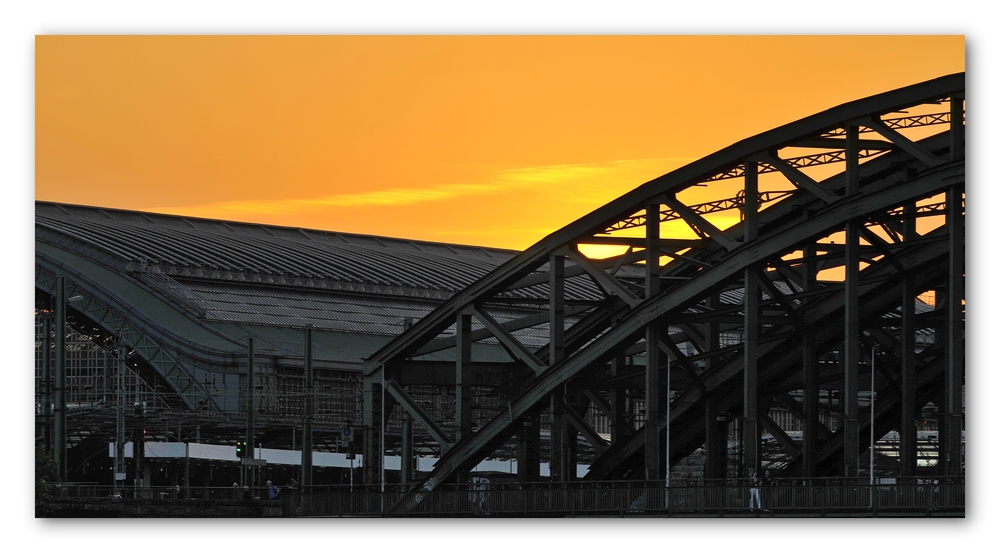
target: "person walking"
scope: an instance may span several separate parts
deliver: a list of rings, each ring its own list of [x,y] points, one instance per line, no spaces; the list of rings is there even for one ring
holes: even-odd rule
[[[763,491],[763,503],[765,504],[764,511],[768,512],[772,507],[774,492],[771,488],[776,484],[771,474],[771,470],[767,470],[762,481]]]
[[[269,479],[266,483],[268,488],[268,498],[272,500],[277,498],[280,491],[278,487],[273,484]]]
[[[761,510],[761,486],[762,482],[758,472],[755,471],[751,479],[750,488],[750,508],[752,511]]]

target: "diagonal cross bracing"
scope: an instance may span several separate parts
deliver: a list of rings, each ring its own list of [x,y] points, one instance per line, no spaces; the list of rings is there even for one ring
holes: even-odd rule
[[[427,429],[432,438],[436,440],[443,448],[449,447],[454,441],[402,388],[399,384],[391,380],[385,382],[386,390],[392,397],[396,399],[405,410]]]
[[[473,316],[483,324],[485,328],[491,332],[497,339],[511,351],[514,356],[526,364],[536,373],[542,373],[545,369],[545,365],[531,352],[512,335],[505,330],[498,322],[485,312],[479,309],[473,309]]]

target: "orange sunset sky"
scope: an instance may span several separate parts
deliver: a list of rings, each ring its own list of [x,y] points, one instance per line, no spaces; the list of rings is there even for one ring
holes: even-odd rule
[[[962,35],[824,36],[79,36],[40,35],[35,38],[35,198],[39,200],[427,240],[521,249],[642,183],[752,135],[854,99],[965,70],[965,39]]]

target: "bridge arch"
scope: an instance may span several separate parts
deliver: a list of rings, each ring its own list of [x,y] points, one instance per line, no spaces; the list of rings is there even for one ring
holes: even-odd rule
[[[646,183],[546,237],[458,293],[364,361],[365,478],[378,483],[385,422],[395,406],[439,441],[443,454],[428,477],[417,483],[400,508],[411,508],[443,483],[455,481],[504,444],[517,442],[519,479],[538,479],[539,413],[551,416],[549,468],[552,480],[572,479],[577,440],[588,441],[598,454],[585,479],[665,479],[665,467],[704,447],[706,476],[726,475],[724,421],[739,425],[743,448],[740,476],[762,467],[759,435],[766,429],[787,452],[784,475],[857,477],[872,421],[877,432],[901,430],[903,475],[917,470],[911,424],[921,404],[934,400],[943,414],[942,449],[946,474],[961,475],[962,391],[964,380],[964,297],[965,75],[955,74],[847,103],[752,137]],[[472,343],[485,337],[499,341],[514,360],[497,378],[517,384],[482,427],[473,428]],[[403,385],[416,382],[411,363],[431,352],[450,352],[454,361],[454,421],[432,420]],[[489,310],[522,289],[547,297],[548,314],[500,324]],[[767,413],[771,403],[784,405],[803,423],[802,440],[793,440]],[[520,330],[547,327],[550,343],[535,349],[519,339]],[[610,422],[609,440],[585,420],[587,407],[601,412]],[[935,290],[934,307],[915,314],[918,294]],[[596,297],[573,297],[565,292],[582,282],[598,290]],[[938,338],[918,351],[913,336],[928,328]],[[473,319],[487,332],[470,332]]]

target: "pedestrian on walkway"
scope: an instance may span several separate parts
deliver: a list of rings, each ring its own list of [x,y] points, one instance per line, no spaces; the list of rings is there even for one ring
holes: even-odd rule
[[[763,497],[764,511],[767,512],[772,508],[774,493],[773,487],[775,483],[770,470],[767,470],[762,481],[763,491]]]
[[[753,511],[762,509],[761,500],[761,488],[762,482],[758,472],[755,471],[751,479],[750,486],[750,509]]]

